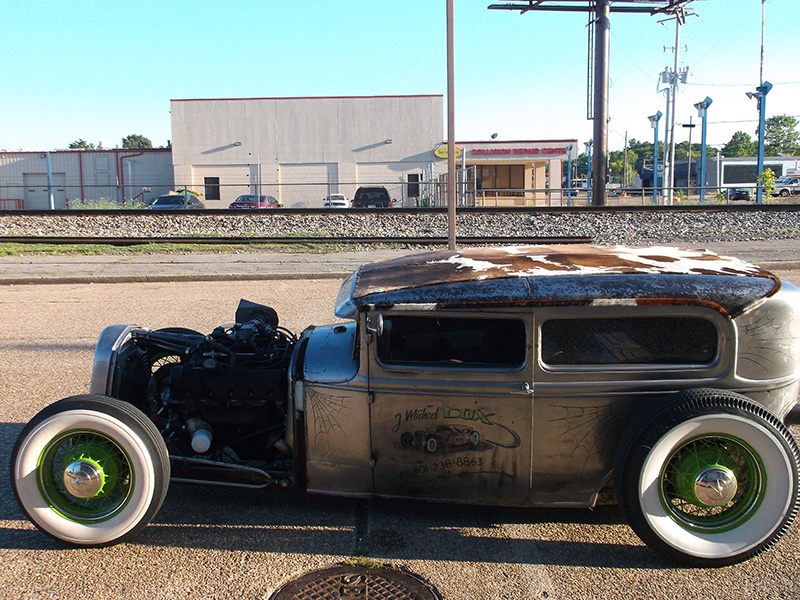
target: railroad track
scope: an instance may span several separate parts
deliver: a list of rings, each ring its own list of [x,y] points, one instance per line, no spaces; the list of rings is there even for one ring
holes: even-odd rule
[[[293,244],[348,244],[447,245],[449,240],[445,237],[343,237],[339,236],[271,237],[91,237],[20,236],[0,236],[0,242],[22,244],[93,245],[129,246],[165,243],[206,245]],[[553,236],[549,237],[513,236],[482,236],[480,237],[457,237],[458,245],[541,245],[564,244],[585,244],[593,242],[590,236]]]

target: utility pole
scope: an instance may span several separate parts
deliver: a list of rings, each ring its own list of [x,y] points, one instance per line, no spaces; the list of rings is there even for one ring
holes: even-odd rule
[[[688,76],[688,67],[679,71],[680,41],[680,31],[686,17],[684,9],[679,7],[674,12],[675,27],[674,65],[671,72],[668,68],[662,73],[661,82],[669,84],[667,96],[667,125],[665,135],[665,140],[664,203],[670,206],[673,202],[674,182],[675,171],[674,166],[674,144],[675,104],[679,82],[685,84]]]
[[[763,76],[764,54],[764,44],[765,22],[765,0],[761,0],[761,35],[760,58],[760,63],[759,82],[762,86],[764,82]]]
[[[592,192],[591,204],[595,206],[602,206],[606,204],[606,195],[608,164],[608,139],[607,135],[609,80],[610,0],[597,0],[595,7],[594,72],[596,78],[594,87],[593,132],[594,153],[591,184]]]
[[[450,250],[456,250],[456,219],[455,166],[456,152],[455,148],[454,85],[454,13],[453,0],[446,0],[447,54],[448,130],[448,162],[447,185],[448,219],[448,246]]]

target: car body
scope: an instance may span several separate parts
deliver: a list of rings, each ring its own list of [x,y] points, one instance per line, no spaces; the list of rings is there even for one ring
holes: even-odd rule
[[[331,194],[323,199],[323,208],[331,208],[346,209],[352,207],[352,202],[346,195],[342,194]]]
[[[147,207],[147,209],[154,210],[187,210],[204,209],[205,205],[196,195],[189,193],[172,193],[159,196],[152,201]]]
[[[772,195],[782,197],[786,197],[800,193],[800,175],[793,176],[785,176],[775,179]]]
[[[369,187],[359,187],[356,192],[353,198],[352,204],[354,208],[368,208],[391,207],[393,202],[386,188],[381,186],[371,186]]]
[[[786,531],[800,508],[800,452],[785,423],[796,422],[800,375],[800,290],[757,266],[701,250],[564,245],[439,251],[363,265],[342,283],[334,308],[341,322],[306,329],[299,337],[281,328],[275,310],[242,300],[232,322],[206,335],[179,328],[155,330],[130,324],[106,327],[97,344],[89,395],[67,398],[43,410],[22,430],[12,456],[12,480],[18,500],[35,525],[50,535],[77,545],[102,545],[130,538],[154,516],[170,481],[255,488],[273,485],[351,497],[375,496],[498,505],[590,507],[616,498],[634,530],[648,545],[670,557],[693,565],[720,566],[742,561],[768,548]],[[104,485],[109,473],[123,484]]]
[[[228,209],[273,209],[283,207],[274,196],[264,195],[244,194],[237,197],[236,200],[229,205]]]
[[[726,194],[728,200],[741,200],[752,201],[752,194],[750,188],[734,187],[736,188],[728,188]]]

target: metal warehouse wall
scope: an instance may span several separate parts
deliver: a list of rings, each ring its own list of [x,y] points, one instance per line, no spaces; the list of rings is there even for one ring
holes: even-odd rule
[[[50,152],[50,168],[52,176],[55,209],[66,208],[67,204],[85,201],[108,200],[119,203],[135,200],[145,202],[174,187],[171,154],[170,149],[116,150],[67,150]],[[0,160],[0,208],[48,209],[47,152],[1,152]]]

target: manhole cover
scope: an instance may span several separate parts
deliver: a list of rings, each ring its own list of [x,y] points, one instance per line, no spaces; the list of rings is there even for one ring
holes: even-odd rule
[[[310,572],[284,585],[271,596],[269,600],[438,600],[433,591],[420,580],[408,574],[384,567],[370,568],[356,566],[338,565]]]

